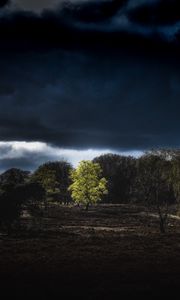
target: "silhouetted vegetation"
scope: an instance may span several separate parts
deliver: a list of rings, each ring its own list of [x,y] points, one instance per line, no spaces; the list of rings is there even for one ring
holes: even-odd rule
[[[170,182],[171,172],[171,160],[164,159],[161,155],[157,155],[157,153],[151,152],[144,155],[137,160],[137,171],[136,180],[134,185],[136,190],[135,191],[137,199],[143,203],[149,208],[153,207],[158,214],[159,218],[159,223],[161,232],[164,233],[165,231],[165,227],[167,223],[168,214],[170,206],[175,203],[175,199],[174,195],[173,188]]]
[[[122,156],[115,154],[106,154],[101,156],[94,159],[94,162],[99,163],[102,169],[102,175],[107,179],[108,183],[108,195],[105,195],[103,199],[104,202],[117,203],[126,203],[132,200],[132,189],[136,174],[137,169],[136,166],[136,159],[132,157],[128,157]]]
[[[37,182],[45,189],[46,195],[47,198],[60,203],[64,203],[68,204],[71,200],[70,191],[69,193],[68,188],[71,182],[70,175],[70,173],[72,169],[72,167],[68,162],[64,161],[60,161],[56,162],[49,162],[42,165],[32,174],[32,180],[33,182]]]
[[[37,168],[33,173],[16,169],[10,169],[0,175],[0,217],[1,225],[9,229],[15,224],[19,223],[24,211],[32,217],[40,218],[47,211],[49,206],[53,203],[66,205],[70,203],[83,204],[88,207],[90,203],[95,203],[101,200],[101,203],[132,204],[140,204],[145,206],[147,211],[156,213],[159,219],[159,226],[162,233],[166,232],[166,226],[168,222],[168,217],[172,207],[177,207],[177,215],[179,211],[180,189],[180,150],[152,150],[144,153],[140,158],[128,157],[115,154],[106,154],[96,158],[91,162],[82,161],[76,170],[67,162],[63,161],[45,163]]]
[[[107,154],[96,158],[92,161],[83,161],[75,168],[65,162],[51,162],[44,164],[31,173],[17,169],[10,169],[0,175],[0,238],[1,250],[0,261],[1,291],[14,296],[23,295],[23,299],[28,297],[33,298],[36,294],[39,298],[52,299],[56,293],[59,299],[63,295],[70,299],[76,296],[79,299],[84,299],[84,295],[90,295],[88,299],[116,299],[127,295],[131,298],[140,295],[144,298],[148,295],[168,295],[172,297],[172,291],[179,292],[179,270],[180,220],[179,211],[180,189],[180,155],[178,151],[159,150],[146,152],[139,158],[127,157],[111,154]]]

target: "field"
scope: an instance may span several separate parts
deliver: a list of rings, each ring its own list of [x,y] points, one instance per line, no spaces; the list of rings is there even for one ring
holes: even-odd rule
[[[169,218],[168,230],[165,235],[159,234],[158,219],[154,212],[146,215],[144,207],[132,205],[100,205],[92,208],[87,212],[81,208],[75,207],[54,206],[50,210],[48,216],[36,224],[26,216],[23,221],[28,226],[28,230],[20,230],[10,236],[0,234],[0,288],[4,295],[28,299],[38,296],[42,299],[73,299],[77,297],[81,299],[120,299],[126,297],[142,296],[147,299],[157,295],[173,297],[179,291],[180,277],[180,220],[173,217]]]

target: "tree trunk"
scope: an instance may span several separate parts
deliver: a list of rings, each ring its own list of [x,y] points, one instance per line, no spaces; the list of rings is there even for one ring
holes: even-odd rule
[[[165,226],[166,220],[166,216],[163,216],[163,212],[161,210],[160,206],[158,206],[159,221],[160,228],[160,232],[164,234],[165,232]]]
[[[156,189],[156,196],[157,210],[159,217],[159,221],[160,231],[163,235],[165,232],[165,218],[163,216],[163,211],[161,211],[161,208],[159,202],[159,196],[158,189]]]
[[[161,218],[160,221],[160,229],[161,233],[163,233],[164,235],[165,231],[165,226],[163,225],[165,225],[163,220]]]
[[[87,203],[86,206],[86,211],[88,211],[89,207],[89,203]]]

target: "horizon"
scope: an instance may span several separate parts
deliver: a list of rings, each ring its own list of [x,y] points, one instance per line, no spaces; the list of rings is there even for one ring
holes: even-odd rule
[[[138,157],[142,155],[144,151],[133,150],[129,151],[127,150],[117,151],[109,149],[74,149],[62,148],[48,144],[44,142],[40,142],[10,141],[0,141],[0,173],[1,173],[11,168],[15,168],[27,170],[32,172],[40,165],[50,161],[56,161],[63,160],[71,163],[73,167],[76,167],[80,161],[85,160],[92,160],[97,157],[104,154],[115,154],[125,156],[129,156]]]

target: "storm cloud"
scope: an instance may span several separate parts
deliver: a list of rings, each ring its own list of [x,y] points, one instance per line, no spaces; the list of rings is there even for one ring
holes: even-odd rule
[[[90,160],[100,155],[109,153],[114,151],[106,149],[102,150],[94,149],[79,150],[69,149],[65,149],[57,147],[52,146],[52,145],[40,142],[0,142],[0,173],[12,167],[25,169],[30,171],[34,171],[39,165],[44,163],[48,161],[56,161],[61,160],[70,162],[75,168],[81,160]],[[142,153],[137,151],[133,152],[132,150],[128,152],[122,152],[118,154],[123,155],[132,155],[136,157],[140,156]]]
[[[177,1],[139,1],[135,0],[123,1],[112,0],[96,1],[70,1],[65,3],[61,1],[23,1],[11,1],[1,9],[0,18],[0,31],[1,35],[0,52],[0,138],[3,142],[16,141],[32,142],[37,141],[63,149],[75,149],[81,151],[85,149],[111,149],[111,151],[127,151],[142,150],[155,147],[179,147],[180,120],[178,115],[180,107],[179,101],[180,95],[179,23],[179,7]],[[25,157],[21,160],[23,165],[29,165]]]
[[[110,61],[106,55],[79,53],[56,50],[51,52],[41,53],[16,54],[16,58],[9,56],[1,62],[1,74],[0,87],[1,107],[0,116],[1,140],[37,140],[54,143],[66,147],[111,147],[117,149],[129,148],[140,149],[155,146],[178,145],[180,122],[178,117],[180,89],[180,72],[174,63],[164,65],[164,61],[158,62],[153,58],[149,62],[145,59],[123,55],[119,57],[111,57]]]
[[[147,1],[127,0],[74,0],[64,1],[60,0],[48,1],[31,1],[11,0],[2,10],[0,16],[1,42],[0,49],[11,50],[15,48],[22,49],[52,48],[61,47],[71,48],[76,47],[81,47],[96,45],[100,46],[103,43],[106,47],[110,44],[121,47],[122,43],[132,41],[134,35],[151,38],[153,43],[157,41],[157,36],[159,40],[180,42],[178,37],[180,26],[180,6],[178,0],[151,0]],[[142,43],[146,42],[145,40],[137,41]]]
[[[8,3],[9,5],[9,1],[7,0],[0,0],[0,8],[2,8],[6,6]]]

